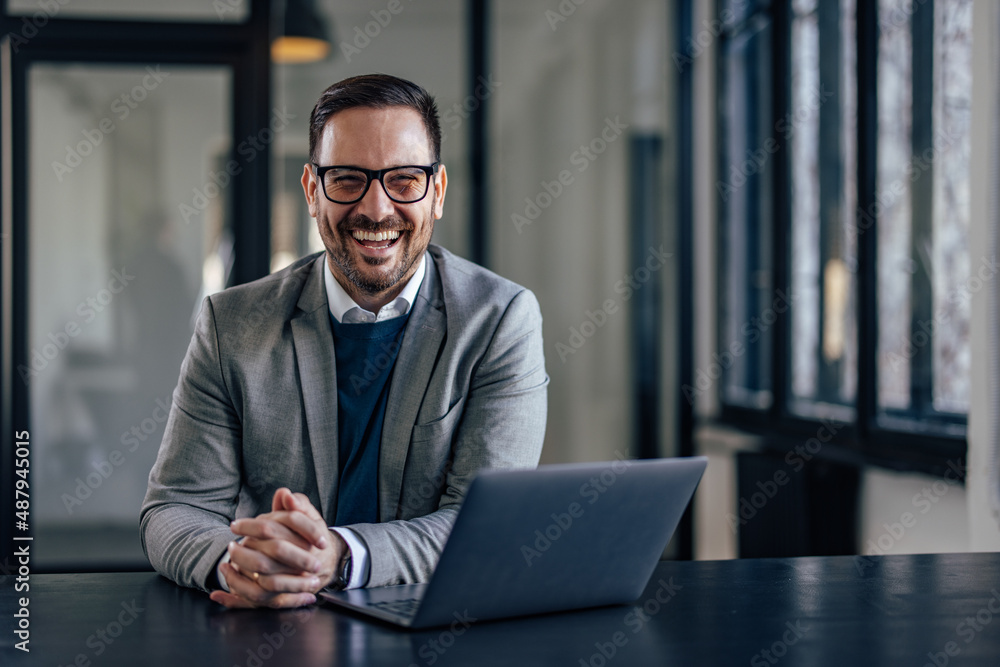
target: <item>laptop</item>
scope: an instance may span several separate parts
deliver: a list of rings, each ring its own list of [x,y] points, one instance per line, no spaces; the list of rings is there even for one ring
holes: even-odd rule
[[[697,486],[708,463],[704,457],[543,465],[533,470],[482,470],[471,483],[431,579],[426,583],[338,591],[324,590],[319,595],[327,602],[404,627],[415,629],[632,602],[641,595]]]

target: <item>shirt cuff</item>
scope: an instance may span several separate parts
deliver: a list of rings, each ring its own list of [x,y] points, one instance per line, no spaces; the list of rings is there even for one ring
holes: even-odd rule
[[[344,539],[347,544],[352,560],[351,575],[346,588],[351,589],[364,587],[369,580],[370,568],[370,559],[368,550],[362,539],[350,529],[342,527],[330,527],[330,530],[334,531]]]
[[[230,553],[227,547],[227,550],[217,564],[216,573],[217,579],[222,589],[226,592],[231,592],[225,578],[222,573],[220,565],[230,562]],[[241,537],[236,542],[241,544],[245,537]]]

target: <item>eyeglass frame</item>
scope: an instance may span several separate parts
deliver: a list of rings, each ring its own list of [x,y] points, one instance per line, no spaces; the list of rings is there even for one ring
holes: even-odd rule
[[[348,165],[339,165],[321,166],[315,163],[311,162],[321,189],[328,201],[336,204],[345,205],[357,203],[365,197],[373,182],[377,180],[381,185],[388,198],[394,202],[402,204],[410,204],[417,203],[425,199],[430,189],[430,184],[441,165],[441,161],[436,161],[430,165],[401,165],[378,170],[374,170]],[[425,192],[417,199],[410,201],[401,201],[393,197],[385,185],[383,178],[386,173],[399,169],[406,169],[409,168],[423,170],[427,175],[428,179],[425,185]],[[356,199],[349,201],[338,201],[331,198],[325,187],[325,174],[332,169],[349,169],[363,173],[367,179],[366,187]]]

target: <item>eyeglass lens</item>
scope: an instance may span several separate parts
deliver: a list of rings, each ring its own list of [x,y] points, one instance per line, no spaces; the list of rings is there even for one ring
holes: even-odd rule
[[[393,199],[401,203],[417,202],[426,194],[428,179],[426,172],[417,168],[402,167],[383,173],[382,182],[388,195]],[[324,187],[329,198],[336,202],[347,203],[359,200],[368,183],[368,177],[364,172],[345,168],[338,168],[327,171],[324,175]]]

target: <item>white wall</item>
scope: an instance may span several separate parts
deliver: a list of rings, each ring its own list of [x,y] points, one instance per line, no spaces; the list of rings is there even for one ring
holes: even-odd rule
[[[558,4],[526,1],[496,3],[494,60],[497,78],[504,84],[492,101],[490,167],[493,173],[490,268],[532,289],[538,297],[544,319],[546,364],[550,379],[548,426],[542,462],[601,460],[629,453],[631,445],[630,303],[614,286],[637,268],[629,254],[628,145],[630,134],[656,134],[664,138],[665,162],[672,162],[673,141],[669,134],[669,21],[667,5],[649,0],[592,0],[577,7],[561,21],[546,14]],[[581,162],[580,146],[600,138],[610,118],[628,126],[593,161]],[[671,390],[677,385],[670,363],[677,324],[669,297],[665,306],[664,387]],[[580,330],[608,299],[614,302],[613,313],[579,347],[573,346],[572,329]],[[666,252],[674,252],[672,179],[665,173],[663,239]],[[671,262],[650,279],[659,281],[666,296],[676,288],[676,262]],[[553,183],[564,170],[573,178],[549,204],[543,183]],[[526,217],[529,198],[547,203],[529,224],[518,226],[512,216]],[[673,405],[664,410],[664,442],[673,445]]]
[[[998,292],[995,279],[985,283],[985,288],[972,296],[972,383],[969,431],[968,521],[971,550],[1000,550],[1000,531],[995,498],[997,479],[1000,474],[996,457],[998,437],[998,401],[1000,397],[997,359],[1000,327],[1000,310],[997,305]],[[972,173],[971,247],[977,249],[970,265],[977,266],[983,247],[995,254],[998,249],[998,229],[1000,177],[998,154],[1000,147],[997,119],[1000,115],[1000,85],[998,81],[998,64],[1000,60],[1000,6],[992,0],[975,0],[973,40],[975,50],[973,60],[975,86],[973,91],[972,136],[983,139],[972,142]]]

